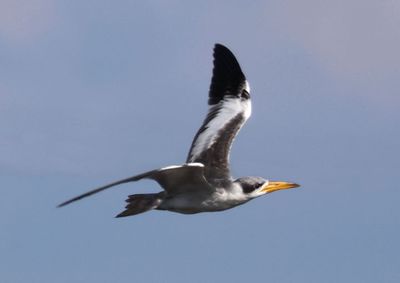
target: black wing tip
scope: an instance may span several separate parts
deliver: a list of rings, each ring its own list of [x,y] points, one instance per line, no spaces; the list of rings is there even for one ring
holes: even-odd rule
[[[223,44],[217,43],[214,45],[214,50],[213,56],[215,60],[222,59],[223,57],[225,61],[231,62],[231,64],[236,65],[240,68],[239,64],[235,56],[231,50]]]
[[[214,51],[222,50],[226,51],[230,51],[228,52],[232,53],[227,46],[224,45],[220,43],[215,43],[214,47]]]
[[[124,212],[126,211],[122,212],[114,217],[116,218],[120,218],[129,216],[130,215],[125,215]]]
[[[219,43],[215,43],[213,57],[214,58],[213,65],[213,72],[210,89],[209,95],[209,99],[208,104],[211,105],[215,104],[222,100],[225,95],[228,94],[236,96],[240,96],[245,83],[246,79],[236,58],[232,52],[225,46]]]
[[[230,49],[225,45],[221,43],[215,43],[214,48],[214,50],[229,51],[227,52],[232,53]]]
[[[60,208],[72,203],[81,199],[82,197],[78,196],[80,197],[76,197],[72,199],[66,201],[58,205],[57,204],[57,208]]]

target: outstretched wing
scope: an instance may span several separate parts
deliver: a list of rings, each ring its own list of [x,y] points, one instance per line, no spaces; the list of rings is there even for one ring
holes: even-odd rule
[[[246,121],[251,116],[251,106],[249,85],[235,57],[229,49],[222,45],[216,44],[214,48],[214,62],[213,74],[209,94],[209,110],[207,116],[198,132],[195,136],[188,155],[187,162],[199,162],[205,165],[205,177],[210,182],[219,182],[219,180],[230,180],[229,161],[229,154],[232,142],[240,129]]]
[[[190,191],[212,190],[212,187],[209,185],[204,176],[204,165],[200,163],[189,163],[184,165],[174,166],[170,166],[150,171],[131,177],[121,180],[112,183],[95,189],[61,203],[58,207],[64,206],[112,187],[118,185],[143,179],[151,179],[157,181],[165,190],[169,194],[173,195]]]

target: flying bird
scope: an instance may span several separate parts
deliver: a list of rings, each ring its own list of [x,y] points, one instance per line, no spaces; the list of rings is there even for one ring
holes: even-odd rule
[[[134,215],[155,209],[187,214],[221,211],[235,207],[263,195],[280,190],[300,187],[295,183],[276,181],[270,181],[260,177],[243,177],[235,179],[231,176],[229,165],[229,156],[232,142],[239,131],[251,114],[250,87],[233,53],[226,47],[217,43],[214,48],[213,71],[208,100],[209,109],[206,118],[194,138],[185,164],[169,166],[153,170],[105,185],[61,203],[58,207],[64,206],[117,185],[147,179],[155,180],[164,190],[158,193],[130,195],[126,201],[128,203],[125,210],[115,217],[124,217]]]

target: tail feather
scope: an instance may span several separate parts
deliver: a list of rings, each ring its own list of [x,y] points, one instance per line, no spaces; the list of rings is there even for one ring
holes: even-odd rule
[[[154,209],[158,207],[162,200],[160,193],[158,194],[140,194],[130,195],[126,201],[129,204],[125,206],[126,210],[125,210],[116,216],[117,217],[123,217],[130,216],[138,214]]]

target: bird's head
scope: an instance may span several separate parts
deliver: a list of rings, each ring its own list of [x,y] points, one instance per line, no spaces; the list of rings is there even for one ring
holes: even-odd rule
[[[260,177],[243,177],[236,180],[235,182],[239,183],[242,189],[244,194],[245,194],[250,198],[254,198],[266,194],[281,190],[295,188],[300,186],[299,184],[281,181],[272,181],[266,180]]]

